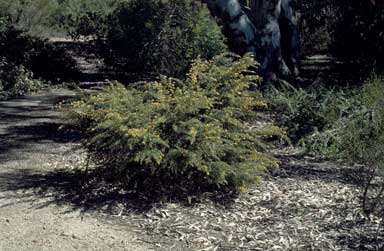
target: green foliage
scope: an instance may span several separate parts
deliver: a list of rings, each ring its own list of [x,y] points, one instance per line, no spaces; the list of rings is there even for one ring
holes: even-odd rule
[[[6,58],[0,57],[0,100],[18,96],[26,94],[32,92],[36,91],[42,87],[42,82],[38,80],[33,79],[33,73],[27,69],[23,66],[17,66],[11,63],[7,62]]]
[[[0,100],[25,94],[32,91],[36,91],[41,86],[41,82],[33,79],[33,75],[31,71],[22,65],[29,60],[32,53],[27,52],[31,52],[36,41],[32,40],[28,36],[24,36],[21,32],[14,29],[13,27],[9,26],[8,20],[4,19],[0,27]]]
[[[355,163],[367,164],[376,163],[380,163],[382,145],[384,142],[381,142],[382,135],[382,124],[384,120],[383,105],[384,94],[382,89],[383,85],[383,79],[378,77],[373,77],[360,89],[353,90],[346,93],[341,91],[330,91],[317,94],[324,97],[318,110],[316,115],[322,117],[324,124],[320,127],[316,128],[312,133],[301,138],[300,142],[307,152],[318,156],[348,160]]]
[[[271,100],[275,103],[275,107],[284,107],[282,117],[284,124],[291,127],[289,131],[296,131],[299,127],[307,126],[305,120],[297,124],[296,114],[306,114],[308,123],[317,118],[320,123],[311,125],[309,133],[299,135],[299,144],[309,153],[316,156],[345,161],[364,166],[360,175],[360,184],[364,187],[363,206],[367,214],[376,213],[383,216],[384,210],[384,184],[383,180],[384,170],[384,77],[372,76],[362,87],[347,92],[322,89],[315,92],[314,96],[303,90],[297,90],[287,89],[274,92]],[[310,106],[310,109],[302,106]]]
[[[320,86],[315,89],[311,89],[305,90],[300,88],[296,88],[285,82],[281,83],[269,88],[266,93],[267,96],[278,115],[277,119],[282,127],[285,127],[291,140],[305,149],[307,153],[318,156],[332,158],[340,157],[342,151],[338,137],[340,136],[340,129],[345,125],[345,121],[357,110],[359,109],[360,103],[355,90],[347,90],[332,88],[328,88]]]
[[[54,14],[54,18],[57,24],[69,34],[72,38],[77,39],[81,37],[100,37],[104,36],[107,29],[108,20],[108,16],[115,11],[116,8],[123,2],[127,2],[127,0],[64,0],[59,2],[59,7]]]
[[[54,25],[54,19],[53,15],[56,11],[58,7],[58,1],[56,0],[0,0],[0,16],[7,17],[9,23],[15,28],[36,36],[48,36],[55,32],[52,28]]]
[[[190,189],[189,184],[225,186],[242,188],[256,181],[267,167],[277,167],[278,161],[263,152],[263,138],[276,135],[283,136],[284,132],[277,127],[255,128],[246,125],[259,117],[256,108],[266,107],[259,92],[249,90],[250,86],[258,84],[259,78],[247,69],[255,64],[252,57],[237,58],[233,56],[224,55],[215,58],[211,61],[195,60],[185,80],[163,77],[159,81],[138,83],[132,86],[126,87],[114,82],[106,91],[96,95],[92,95],[72,104],[71,114],[77,124],[88,136],[84,144],[93,160],[104,168],[112,172],[129,184],[156,184],[158,178],[165,184],[174,180],[184,189]]]
[[[75,67],[77,62],[61,48],[57,48],[42,39],[31,36],[17,29],[5,22],[0,29],[0,57],[5,58],[6,63],[15,65],[17,67],[22,66],[33,72],[35,77],[54,82],[54,83],[65,80],[69,81],[72,78],[78,76],[78,72]]]
[[[360,106],[348,119],[344,121],[344,126],[341,132],[340,140],[346,157],[357,162],[365,164],[373,165],[378,168],[384,170],[384,98],[384,78],[374,77],[365,84],[358,96],[360,102]]]
[[[55,82],[62,80],[69,80],[69,77],[74,77],[77,73],[74,60],[61,49],[56,48],[41,39],[31,36],[17,29],[10,23],[8,18],[0,18],[0,89],[1,93],[0,95],[2,99],[25,94],[29,92],[37,90],[42,85],[42,81],[37,80],[37,78]]]
[[[296,88],[284,81],[274,82],[274,86],[270,86],[264,95],[270,100],[271,105],[278,115],[278,120],[281,126],[286,128],[288,135],[293,142],[296,143],[304,136],[309,134],[317,128],[322,128],[325,124],[325,119],[322,113],[321,109],[325,107],[321,103],[320,96],[315,92],[309,92],[300,88]]]
[[[106,50],[106,59],[107,63],[121,69],[125,72],[135,75],[139,78],[143,76],[156,76],[160,74],[176,77],[183,77],[190,65],[191,61],[199,56],[204,59],[209,59],[216,55],[226,51],[225,39],[215,21],[211,17],[207,8],[197,1],[189,1],[176,0],[166,1],[150,0],[142,1],[134,0],[122,4],[111,17],[106,44],[111,50]]]
[[[383,217],[384,209],[384,205],[383,201],[384,197],[384,184],[383,180],[384,174],[384,85],[384,77],[374,76],[368,81],[356,96],[351,98],[357,98],[360,103],[349,117],[341,120],[336,128],[338,130],[338,134],[336,138],[341,149],[342,157],[351,162],[361,164],[366,167],[362,176],[362,185],[364,186],[363,203],[364,210],[368,214],[375,214]]]

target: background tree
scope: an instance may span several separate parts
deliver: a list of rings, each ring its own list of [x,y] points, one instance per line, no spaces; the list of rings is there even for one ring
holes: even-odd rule
[[[248,52],[253,53],[261,64],[260,69],[262,74],[270,78],[274,78],[276,73],[278,77],[294,77],[298,76],[299,37],[297,26],[297,19],[292,0],[253,0],[249,1],[229,0],[206,0],[207,3],[212,13],[219,18],[224,26],[224,31],[228,37],[231,49],[241,54]]]

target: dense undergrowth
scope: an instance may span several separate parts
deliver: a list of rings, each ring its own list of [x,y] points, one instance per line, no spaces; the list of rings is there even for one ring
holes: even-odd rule
[[[18,29],[17,26],[8,15],[0,16],[0,95],[2,99],[18,96],[40,89],[43,85],[60,83],[62,81],[70,80],[79,74],[75,67],[75,62],[63,49],[57,48],[40,38],[29,35],[28,33]]]
[[[350,89],[331,89],[323,87],[305,90],[293,87],[286,83],[272,87],[267,91],[270,101],[279,114],[277,118],[282,127],[286,127],[292,140],[308,154],[323,158],[344,161],[350,164],[358,164],[362,165],[360,181],[365,191],[363,195],[364,207],[367,213],[377,212],[382,216],[383,208],[384,183],[382,180],[384,172],[384,81],[383,77],[374,75],[361,86]]]
[[[259,84],[259,78],[248,69],[256,63],[251,56],[238,58],[232,55],[221,55],[208,62],[200,59],[195,61],[185,80],[163,77],[159,81],[139,83],[125,87],[115,82],[106,91],[96,95],[88,96],[82,100],[73,104],[70,113],[76,124],[87,136],[84,145],[99,168],[113,174],[126,185],[146,189],[160,190],[164,187],[174,186],[178,189],[193,190],[200,186],[230,187],[241,189],[257,181],[268,167],[277,167],[278,161],[266,153],[265,139],[274,136],[284,137],[284,132],[277,127],[256,128],[249,125],[258,118],[258,110],[266,106],[259,92],[249,90],[250,86]]]
[[[174,77],[183,78],[189,67],[192,60],[198,57],[205,59],[210,59],[214,56],[226,52],[227,48],[224,36],[216,22],[211,16],[206,6],[196,1],[186,0],[161,1],[155,0],[143,1],[133,0],[120,5],[109,18],[105,37],[103,41],[104,57],[107,65],[113,67],[134,79],[149,79],[160,74]]]

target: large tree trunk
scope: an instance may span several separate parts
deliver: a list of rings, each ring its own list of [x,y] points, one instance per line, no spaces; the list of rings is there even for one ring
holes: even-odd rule
[[[224,30],[229,40],[230,48],[234,51],[241,54],[249,52],[254,54],[260,64],[260,70],[261,74],[268,78],[280,77],[285,78],[298,77],[299,38],[296,17],[294,9],[292,5],[292,0],[206,0],[208,6],[213,14],[219,18],[224,26]]]

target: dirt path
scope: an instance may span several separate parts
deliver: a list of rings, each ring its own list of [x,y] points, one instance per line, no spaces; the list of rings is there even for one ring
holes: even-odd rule
[[[60,203],[56,193],[49,190],[54,186],[59,188],[66,179],[54,178],[48,175],[53,172],[60,173],[61,169],[70,167],[75,163],[79,163],[79,154],[68,153],[73,145],[71,135],[66,135],[58,130],[61,115],[52,109],[54,104],[73,95],[70,91],[56,90],[0,103],[0,251],[43,251],[100,250],[129,251],[154,250],[152,246],[138,240],[133,227],[129,225],[117,228],[113,221],[106,221],[97,215],[90,213],[84,212],[66,203]]]

